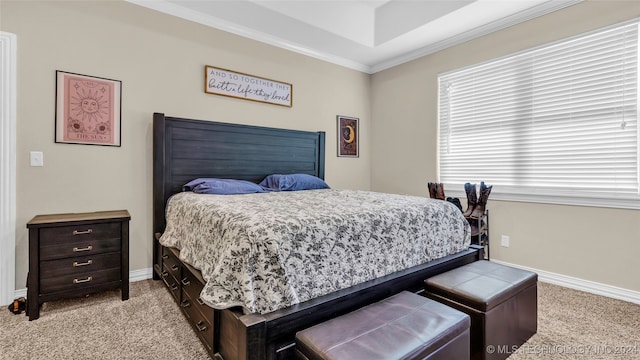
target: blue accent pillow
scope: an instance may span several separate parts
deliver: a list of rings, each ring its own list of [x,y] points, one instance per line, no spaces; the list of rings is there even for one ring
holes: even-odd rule
[[[288,174],[284,175],[280,174],[272,174],[263,179],[259,185],[270,190],[283,191],[311,190],[314,189],[328,189],[330,188],[321,178],[306,174]]]
[[[191,191],[202,194],[219,194],[223,195],[242,194],[267,192],[268,191],[261,186],[249,181],[233,179],[205,178],[200,178],[193,180],[183,186],[183,191]]]

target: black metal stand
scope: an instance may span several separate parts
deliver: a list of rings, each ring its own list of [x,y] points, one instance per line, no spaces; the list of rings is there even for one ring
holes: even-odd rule
[[[487,209],[481,217],[477,218],[473,217],[473,218],[470,217],[466,218],[469,223],[476,222],[475,224],[471,224],[477,226],[478,231],[477,235],[472,233],[471,239],[471,243],[485,247],[485,259],[490,260],[489,230],[489,210]]]

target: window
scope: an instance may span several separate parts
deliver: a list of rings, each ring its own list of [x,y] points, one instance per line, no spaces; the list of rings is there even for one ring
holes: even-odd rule
[[[463,184],[485,182],[493,186],[492,196],[498,199],[629,208],[640,208],[638,121],[638,20],[636,20],[473,66],[439,75],[439,162],[440,180],[449,189],[463,189]]]

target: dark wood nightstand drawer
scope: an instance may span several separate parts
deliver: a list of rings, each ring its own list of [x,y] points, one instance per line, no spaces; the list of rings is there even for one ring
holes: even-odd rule
[[[73,289],[78,289],[121,280],[121,271],[120,266],[116,268],[102,270],[80,274],[69,274],[53,278],[41,279],[40,284],[40,291],[44,294]]]
[[[120,267],[121,257],[121,252],[112,252],[110,253],[98,254],[86,256],[68,258],[57,260],[42,261],[40,265],[40,275],[41,279],[45,279],[65,275],[80,275],[102,269]]]
[[[72,243],[96,239],[105,239],[114,238],[119,239],[121,236],[121,222],[112,222],[110,223],[89,223],[70,226],[66,226],[43,228],[40,231],[40,238],[41,246],[45,246],[53,244]]]
[[[96,239],[94,238],[76,242],[70,242],[58,244],[50,241],[49,246],[40,246],[40,260],[49,260],[66,258],[71,257],[91,255],[101,253],[120,251],[121,245],[121,238]]]

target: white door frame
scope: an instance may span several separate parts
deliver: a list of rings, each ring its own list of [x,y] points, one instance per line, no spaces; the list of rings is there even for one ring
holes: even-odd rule
[[[0,304],[10,304],[15,294],[15,258],[16,206],[16,101],[17,39],[15,34],[0,31],[0,250]]]

